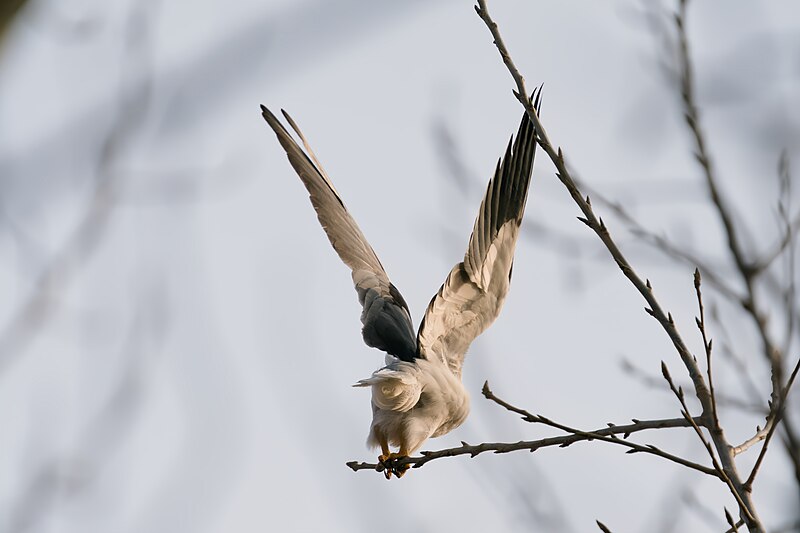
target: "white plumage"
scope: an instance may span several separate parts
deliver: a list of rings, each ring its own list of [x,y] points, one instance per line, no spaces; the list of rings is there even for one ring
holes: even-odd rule
[[[396,465],[396,459],[415,453],[428,438],[444,435],[463,423],[469,413],[469,396],[461,381],[463,360],[470,343],[498,317],[509,288],[515,248],[528,192],[536,145],[534,128],[525,114],[522,119],[516,139],[512,138],[491,179],[481,205],[463,261],[455,265],[430,303],[416,336],[407,305],[348,211],[297,125],[284,111],[284,116],[303,144],[304,151],[275,116],[262,105],[262,115],[274,131],[290,162],[307,189],[321,224],[336,252],[350,269],[362,308],[362,334],[366,344],[387,352],[385,366],[354,386],[371,388],[373,416],[367,443],[382,450],[378,460],[384,465],[387,478],[393,473],[401,477],[407,468]],[[390,445],[399,448],[397,453],[390,453]],[[539,99],[537,95],[535,105],[538,111]]]

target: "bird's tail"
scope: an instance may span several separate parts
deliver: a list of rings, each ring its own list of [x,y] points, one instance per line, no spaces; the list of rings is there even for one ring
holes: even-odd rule
[[[376,371],[370,378],[359,380],[354,387],[371,387],[372,395],[372,401],[379,409],[392,411],[405,412],[414,407],[418,402],[421,392],[421,385],[415,376],[407,372],[385,368]]]

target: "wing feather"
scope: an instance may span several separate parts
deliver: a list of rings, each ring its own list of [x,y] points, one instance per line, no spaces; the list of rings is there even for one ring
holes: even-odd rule
[[[407,361],[413,361],[417,353],[417,343],[408,306],[397,288],[393,285],[374,251],[350,214],[307,141],[296,124],[284,110],[284,116],[305,147],[304,152],[281,122],[266,107],[261,106],[263,117],[273,130],[287,154],[289,161],[308,191],[319,220],[334,249],[345,264],[351,269],[352,277],[362,309],[361,320],[363,325],[362,334],[365,343]]]
[[[475,222],[464,260],[453,267],[446,280],[428,306],[418,334],[418,344],[420,355],[427,358],[442,358],[455,374],[460,376],[465,353],[474,339],[495,321],[499,314],[509,288],[515,248],[527,198],[536,146],[535,130],[527,115],[523,115],[516,139],[510,140],[503,157],[499,160],[493,177],[489,183]],[[535,106],[538,112],[541,92],[535,94]]]

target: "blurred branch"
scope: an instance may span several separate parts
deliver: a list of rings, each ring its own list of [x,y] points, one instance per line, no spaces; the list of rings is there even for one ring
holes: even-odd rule
[[[711,315],[718,332],[721,347],[720,352],[727,362],[733,366],[737,377],[741,383],[741,388],[749,398],[753,405],[759,406],[757,411],[765,414],[769,412],[769,406],[763,402],[763,395],[758,386],[755,382],[745,359],[733,345],[739,344],[733,338],[728,327],[728,320],[724,319],[720,314],[720,309],[716,306],[711,306]]]
[[[751,524],[755,519],[754,515],[750,513],[748,503],[744,501],[738,485],[734,483],[729,474],[730,470],[725,470],[719,462],[726,459],[732,460],[733,454],[729,452],[725,455],[717,448],[718,459],[711,444],[706,438],[698,423],[691,416],[682,389],[675,386],[672,380],[666,364],[662,360],[661,364],[663,377],[668,383],[670,388],[680,403],[682,408],[681,414],[691,425],[710,458],[715,471],[726,484],[737,501],[741,512],[746,515],[746,520]],[[701,421],[712,434],[722,435],[723,431],[718,420],[712,416],[705,416]]]
[[[761,465],[772,437],[785,411],[786,399],[800,368],[800,359],[799,359],[795,366],[786,385],[782,389],[778,403],[774,408],[775,414],[769,420],[768,424],[771,424],[763,438],[764,442],[759,454],[745,485],[750,490],[752,490],[752,486],[758,471]],[[759,432],[755,437],[760,437]]]
[[[580,179],[575,179],[576,185],[597,203],[611,210],[621,221],[627,225],[634,235],[653,248],[678,261],[695,268],[699,268],[708,282],[712,285],[722,294],[732,301],[741,305],[742,297],[725,281],[723,276],[717,274],[715,270],[707,260],[675,243],[665,236],[651,231],[644,226],[618,202],[609,199]]]
[[[109,228],[115,204],[115,199],[121,179],[116,165],[121,154],[146,113],[149,104],[151,91],[150,62],[147,45],[149,38],[148,16],[155,2],[139,2],[134,4],[128,20],[123,61],[120,104],[115,120],[100,148],[96,168],[95,186],[85,212],[72,233],[41,270],[28,296],[18,307],[0,332],[0,377],[21,354],[35,333],[47,322],[53,311],[52,293],[66,285],[103,240]],[[144,82],[132,83],[128,78],[138,74]]]
[[[700,119],[694,91],[694,73],[686,30],[687,0],[679,0],[679,11],[674,18],[678,38],[679,54],[679,71],[682,100],[685,120],[695,143],[695,156],[702,169],[711,201],[722,224],[729,251],[746,289],[746,295],[742,300],[741,305],[751,316],[755,323],[763,344],[765,354],[769,360],[772,370],[772,389],[771,396],[773,405],[777,402],[783,380],[783,363],[779,352],[768,334],[766,323],[755,289],[755,279],[759,270],[755,264],[747,259],[740,240],[739,233],[732,210],[720,193],[719,180],[712,165]]]
[[[620,363],[622,370],[645,386],[660,391],[669,391],[669,387],[664,385],[664,381],[663,377],[650,374],[641,368],[637,367],[633,362],[628,359],[623,358]],[[732,407],[747,412],[761,414],[766,414],[769,410],[762,404],[750,403],[736,396],[723,394],[716,390],[716,396],[718,404]]]
[[[26,4],[27,0],[4,0],[0,5],[0,51],[2,48],[3,42],[9,27],[13,20],[20,12],[23,6]]]
[[[86,491],[112,456],[125,441],[125,436],[130,429],[141,400],[142,379],[145,360],[142,340],[159,341],[155,334],[158,329],[150,317],[160,317],[160,313],[140,309],[135,315],[122,350],[124,364],[120,378],[114,389],[93,419],[87,424],[69,451],[58,454],[42,463],[29,477],[27,483],[23,483],[19,498],[10,505],[8,514],[11,532],[22,533],[31,530],[46,517],[63,495],[72,498]]]
[[[781,295],[786,311],[786,328],[782,351],[785,355],[789,351],[794,334],[798,327],[797,321],[798,311],[796,300],[797,295],[795,274],[796,270],[796,252],[797,242],[795,237],[800,227],[800,212],[796,216],[793,222],[791,218],[792,208],[792,178],[788,153],[784,148],[779,158],[778,165],[779,191],[778,214],[784,235],[774,252],[767,255],[762,261],[765,269],[786,251],[786,271],[787,283]]]
[[[720,530],[719,518],[718,514],[708,507],[702,499],[689,488],[685,488],[681,493],[681,501],[687,508],[695,513],[695,515],[702,519],[709,527],[715,531]]]

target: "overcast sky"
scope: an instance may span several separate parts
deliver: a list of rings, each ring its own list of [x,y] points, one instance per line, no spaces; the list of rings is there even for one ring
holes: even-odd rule
[[[468,1],[182,0],[30,0],[0,48],[0,382],[0,531],[82,532],[447,531],[591,531],[597,518],[617,531],[723,531],[722,506],[735,507],[721,484],[661,460],[597,443],[511,455],[437,460],[391,483],[372,471],[351,472],[344,462],[376,458],[364,445],[371,416],[368,391],[349,387],[382,364],[383,355],[361,343],[358,301],[347,271],[329,246],[303,188],[259,113],[259,104],[291,112],[418,321],[431,297],[463,254],[483,190],[523,112],[489,34]],[[549,161],[539,153],[509,296],[499,321],[473,344],[463,372],[474,410],[462,428],[424,445],[433,450],[468,443],[528,440],[557,434],[520,421],[479,396],[485,379],[499,396],[536,413],[589,430],[638,418],[679,417],[676,400],[622,371],[623,357],[655,377],[662,359],[681,377],[680,360],[637,294],[583,224]],[[645,226],[722,262],[725,251],[681,117],[679,94],[663,70],[673,60],[640,1],[490,2],[489,6],[529,87],[544,83],[542,120],[582,181],[628,207]],[[761,250],[775,233],[778,153],[800,154],[800,10],[792,0],[763,3],[719,1],[690,3],[689,28],[700,105],[715,162],[738,214],[754,229],[749,241]],[[622,224],[598,208],[641,274],[649,278],[695,350],[701,350],[690,266],[677,266],[637,243]],[[768,527],[785,523],[796,508],[797,488],[777,445],[756,485],[756,504]],[[690,430],[640,438],[703,461],[703,450]],[[762,418],[732,414],[732,441],[745,440]],[[729,326],[744,354],[757,348],[755,332],[734,323]],[[719,387],[736,396],[741,382],[721,369]],[[755,358],[749,372],[767,390],[768,372]],[[714,516],[682,502],[689,490]]]

